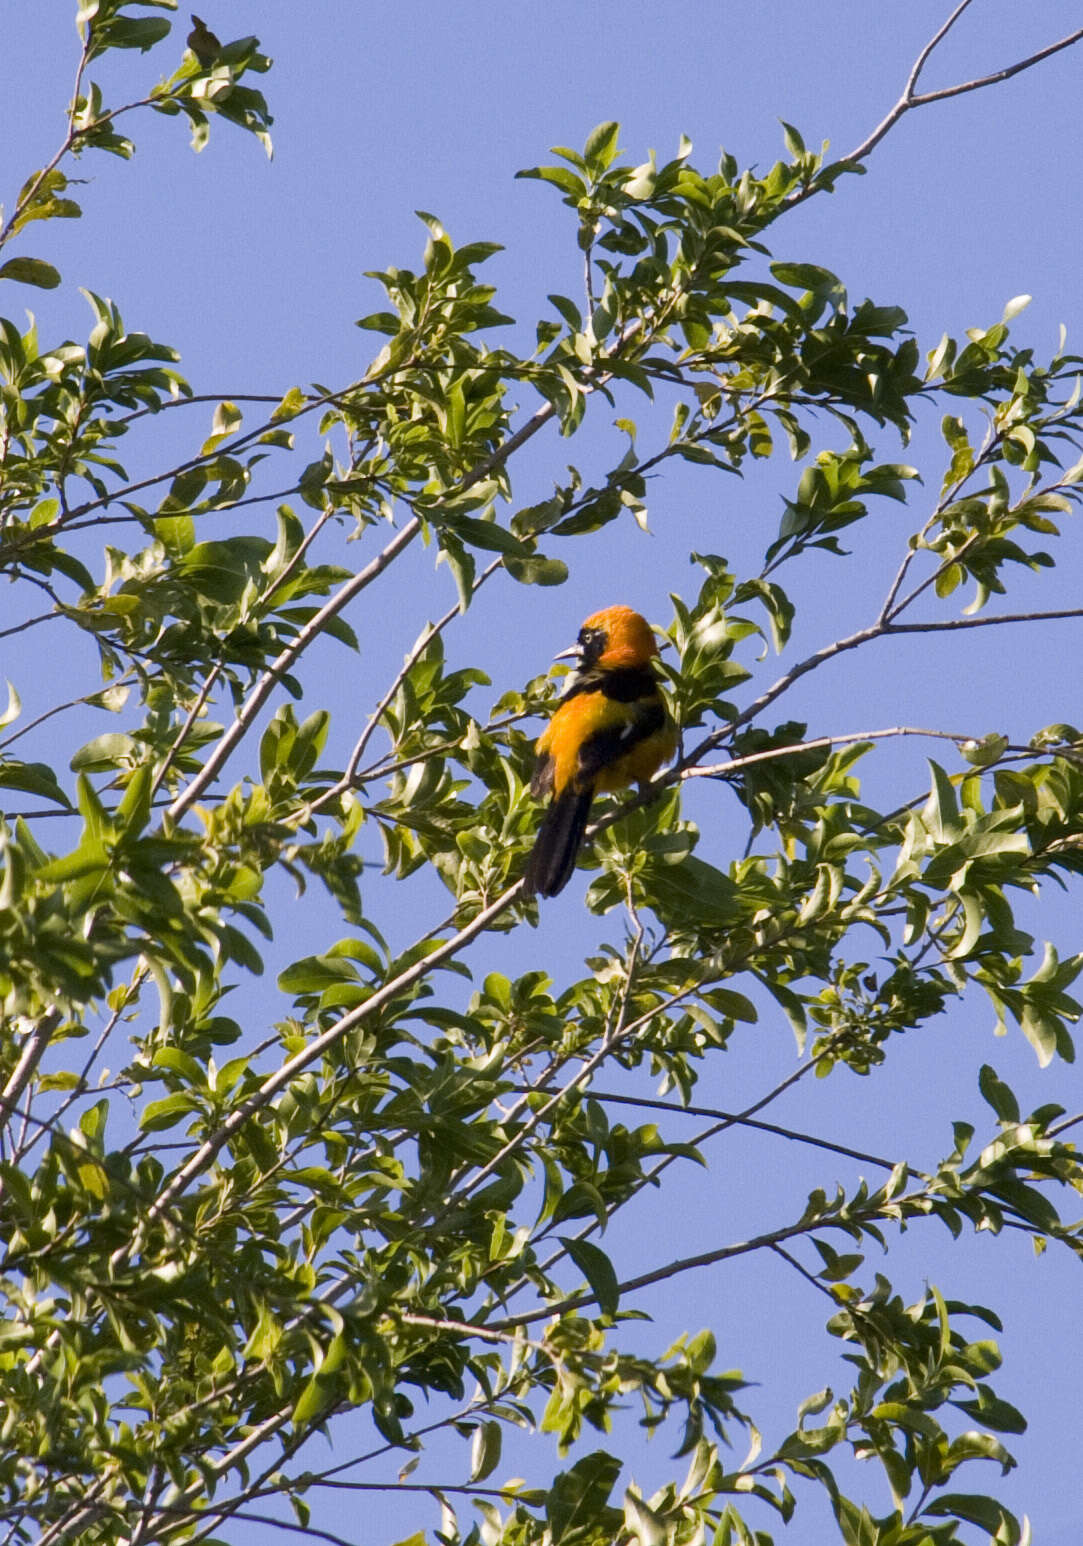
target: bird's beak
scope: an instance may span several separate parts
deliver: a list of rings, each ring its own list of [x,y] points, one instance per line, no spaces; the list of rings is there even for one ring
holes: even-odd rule
[[[582,648],[578,643],[560,652],[554,656],[554,660],[559,660],[572,658],[579,659],[582,655]]]

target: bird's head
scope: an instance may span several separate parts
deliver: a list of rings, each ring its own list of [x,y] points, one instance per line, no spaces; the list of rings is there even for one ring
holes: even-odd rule
[[[641,666],[660,652],[650,626],[642,615],[626,605],[614,605],[594,613],[586,619],[579,633],[577,643],[555,658],[576,657],[582,670],[598,665],[608,668]]]

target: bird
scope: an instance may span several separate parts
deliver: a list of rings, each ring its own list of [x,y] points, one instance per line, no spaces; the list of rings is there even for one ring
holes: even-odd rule
[[[530,787],[535,798],[553,797],[542,819],[524,874],[524,894],[552,898],[564,888],[573,872],[595,794],[618,791],[635,781],[643,786],[676,751],[677,734],[651,664],[660,651],[645,617],[626,605],[613,605],[596,612],[585,620],[575,645],[555,658],[577,657],[577,667],[556,710],[536,746],[536,764]]]

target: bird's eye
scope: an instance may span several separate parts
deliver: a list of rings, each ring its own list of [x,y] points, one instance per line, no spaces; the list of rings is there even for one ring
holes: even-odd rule
[[[606,648],[606,635],[604,629],[593,627],[584,627],[580,632],[578,638],[580,669],[592,667],[604,653]]]

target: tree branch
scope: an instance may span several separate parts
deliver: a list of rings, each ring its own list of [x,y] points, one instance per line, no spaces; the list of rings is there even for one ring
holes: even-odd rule
[[[831,1226],[831,1220],[817,1219],[803,1221],[736,1243],[675,1260],[661,1267],[625,1280],[617,1286],[621,1296],[668,1280],[691,1270],[712,1265],[731,1258],[774,1246],[779,1242],[808,1234],[813,1230]],[[573,1295],[539,1309],[495,1320],[491,1325],[497,1329],[511,1329],[560,1316],[570,1311],[580,1309],[596,1302],[594,1293]]]
[[[184,813],[213,781],[244,736],[279,681],[324,627],[382,573],[391,563],[423,530],[423,522],[415,514],[375,559],[332,596],[261,676],[228,730],[219,740],[198,774],[170,806],[170,815],[175,819]],[[467,473],[456,486],[456,491],[469,489],[540,430],[555,414],[552,404],[545,403],[524,425]]]
[[[972,734],[906,726],[901,726],[869,731],[821,736],[797,743],[739,756],[722,763],[686,768],[681,773],[682,780],[704,777],[719,777],[755,764],[783,758],[812,750],[892,738],[916,736],[949,740],[957,744],[976,739]]]
[[[718,1119],[728,1126],[738,1126],[750,1128],[841,1155],[891,1171],[896,1167],[898,1161],[893,1161],[797,1130],[766,1122],[741,1114],[707,1106],[678,1104],[660,1099],[623,1095],[591,1087],[590,1097],[597,1101],[629,1105],[645,1109],[669,1112],[675,1115],[703,1116]]]
[[[393,561],[422,531],[422,523],[416,515],[410,519],[380,553],[364,569],[343,585],[305,625],[260,677],[226,732],[219,740],[198,773],[169,806],[169,815],[174,819],[180,818],[214,781],[221,769],[245,735],[271,693],[298,658],[334,617],[385,571]]]
[[[914,623],[891,623],[885,631],[890,634],[944,632],[1003,625],[1083,618],[1083,608],[1052,609],[1054,610],[992,615]]]
[[[235,1108],[219,1127],[172,1178],[148,1210],[146,1222],[151,1223],[165,1211],[187,1186],[215,1157],[251,1116],[261,1109],[295,1077],[354,1029],[379,1012],[387,1003],[456,954],[481,933],[520,896],[521,880],[511,887],[452,937],[387,983],[316,1038],[266,1079],[257,1091]],[[138,1244],[134,1236],[110,1258],[115,1269],[130,1259]]]
[[[404,659],[403,665],[369,716],[353,749],[341,778],[295,814],[295,819],[303,820],[354,787],[360,762],[382,715],[420,657],[433,639],[440,635],[463,610],[457,602],[434,624],[428,624]],[[503,560],[498,558],[491,562],[473,584],[470,594],[475,595],[485,581],[502,566]],[[397,765],[392,765],[385,772],[394,771]],[[423,760],[419,758],[406,761]]]
[[[899,99],[866,139],[839,160],[839,166],[858,166],[906,113],[916,108],[1000,83],[1032,67],[1083,39],[1083,27],[1073,31],[1052,44],[1003,69],[957,84],[922,93],[915,92],[917,81],[932,54],[970,5],[973,0],[962,0],[917,57]],[[815,183],[809,188],[799,190],[786,201],[787,208],[801,202],[817,189]]]
[[[733,1126],[745,1122],[757,1112],[765,1109],[784,1093],[814,1070],[823,1057],[828,1056],[833,1047],[826,1047],[824,1051],[786,1076],[764,1095],[742,1112],[719,1120],[693,1137],[692,1146],[696,1148]],[[657,1181],[658,1177],[679,1157],[669,1153],[639,1179],[631,1195],[635,1194]],[[547,1274],[568,1251],[563,1246],[542,1263],[541,1271]],[[598,1219],[593,1219],[574,1238],[581,1241],[602,1227]],[[510,1300],[520,1287],[527,1285],[524,1281],[504,1297]]]

